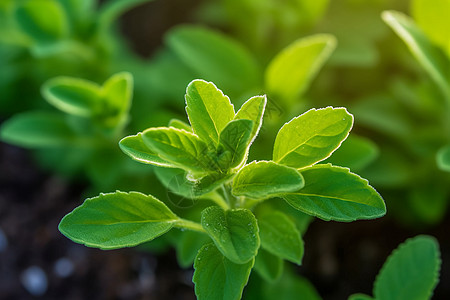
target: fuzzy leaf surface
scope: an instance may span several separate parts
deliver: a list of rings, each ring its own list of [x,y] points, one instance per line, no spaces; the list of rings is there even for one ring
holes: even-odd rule
[[[427,236],[417,236],[417,237],[409,239],[398,247],[387,259],[376,279],[374,286],[374,294],[375,298],[380,300],[407,299],[415,300],[430,299],[434,289],[438,282],[440,266],[441,264],[439,247],[438,243],[433,237]]]
[[[225,210],[216,206],[206,208],[202,213],[201,222],[203,227],[212,239],[217,247],[223,255],[233,262],[239,264],[243,264],[252,260],[256,255],[260,245],[259,232],[256,219],[252,212],[246,209],[237,209]]]
[[[207,147],[205,143],[199,139],[199,137],[192,133],[171,127],[161,127],[157,128],[150,128],[144,131],[141,135],[145,145],[151,149],[154,153],[158,153],[160,157],[178,167],[196,173],[202,173],[211,168],[212,166],[205,160],[207,151]]]
[[[243,167],[236,175],[233,180],[232,191],[235,196],[244,196],[252,198],[267,198],[284,193],[297,191],[304,186],[304,181],[302,175],[295,169],[275,163],[271,161],[262,161],[258,162],[253,162]]]
[[[236,264],[225,257],[216,247],[213,243],[205,244],[199,251],[194,262],[194,272],[193,281],[195,285],[195,293],[198,300],[208,300],[212,299],[219,300],[237,300],[241,299],[242,293],[244,288],[247,283],[250,273],[254,263],[254,258],[248,262],[240,264]]]
[[[229,98],[222,93],[212,82],[208,82],[201,80],[194,80],[188,85],[185,96],[187,105],[186,110],[193,130],[202,140],[208,144],[211,143],[217,145],[220,133],[230,121],[234,119],[235,114],[233,105],[231,103]]]
[[[222,169],[225,170],[239,166],[246,160],[248,153],[248,147],[250,144],[251,135],[253,127],[253,121],[244,119],[230,121],[220,134],[217,150],[218,156],[218,162]]]
[[[126,154],[132,158],[132,159],[142,163],[154,165],[159,166],[169,167],[173,167],[173,165],[163,159],[157,154],[151,150],[145,144],[142,138],[142,133],[138,133],[137,135],[128,136],[119,141],[119,145],[120,149]]]
[[[149,195],[145,195],[137,192],[124,193],[119,191],[114,193],[100,194],[99,196],[87,199],[83,204],[64,217],[59,225],[59,230],[67,237],[75,242],[83,244],[89,247],[94,247],[102,249],[114,249],[126,247],[132,247],[151,240],[165,233],[171,229],[179,218],[173,213],[169,209],[164,203]]]
[[[267,102],[267,98],[264,94],[264,96],[255,96],[251,98],[244,103],[236,114],[234,119],[236,120],[243,119],[250,120],[254,121],[253,126],[250,140],[251,140],[250,144],[252,143],[258,134],[263,122],[263,117],[265,109]]]
[[[336,39],[331,35],[326,35],[322,34],[308,37],[297,40],[282,51],[270,62],[265,72],[265,85],[268,92],[272,97],[279,97],[287,103],[292,103],[306,90],[317,73],[331,54],[336,46]]]
[[[344,108],[338,108],[329,107],[322,109],[312,109],[286,123],[279,131],[275,140],[273,154],[273,160],[278,163],[296,168],[301,168],[310,166],[330,156],[340,145],[347,137],[353,125],[353,116]]]
[[[300,265],[303,257],[304,249],[304,245],[300,233],[297,229],[295,223],[289,219],[286,215],[278,211],[272,211],[274,212],[264,214],[258,217],[258,224],[260,231],[261,247],[273,254],[287,260]]]
[[[347,221],[352,221],[360,219],[371,219],[383,216],[386,212],[386,208],[383,200],[373,187],[368,184],[367,180],[363,179],[357,175],[352,173],[346,168],[338,167],[327,164],[325,165],[318,165],[304,169],[301,173],[305,180],[305,186],[300,190],[296,192],[283,195],[282,198],[288,202],[291,206],[310,215],[318,217],[324,220]]]

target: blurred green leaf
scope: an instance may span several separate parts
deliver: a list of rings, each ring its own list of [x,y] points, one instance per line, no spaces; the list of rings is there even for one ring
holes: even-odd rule
[[[192,132],[192,129],[189,124],[186,123],[180,120],[176,119],[171,119],[169,122],[169,127],[176,127],[174,128],[185,130],[189,132]]]
[[[133,94],[133,78],[131,74],[127,72],[121,72],[110,77],[103,85],[101,92],[103,105],[96,114],[104,118],[103,123],[108,127],[114,127],[120,124],[123,126],[127,120]]]
[[[244,209],[236,209],[224,210],[217,206],[211,206],[202,211],[201,223],[203,227],[212,239],[217,247],[224,256],[236,264],[244,264],[253,260],[257,253],[260,243],[256,218],[250,210]]]
[[[304,245],[300,233],[297,229],[294,222],[293,222],[284,214],[278,211],[274,211],[269,213],[267,212],[261,215],[258,215],[258,224],[260,232],[261,246],[263,248],[272,254],[300,265],[303,257],[304,249]]]
[[[169,231],[175,224],[178,219],[178,217],[172,213],[166,205],[152,196],[134,192],[127,193],[121,192],[104,194],[88,199],[80,206],[64,217],[59,225],[59,230],[67,237],[75,242],[83,244],[90,247],[94,247],[102,249],[114,249],[126,247],[132,247],[142,243],[147,242]]]
[[[434,289],[438,282],[439,272],[441,264],[439,246],[437,242],[433,237],[427,236],[418,236],[407,240],[402,244],[390,255],[377,276],[374,286],[374,294],[375,298],[380,300],[403,299],[417,300],[430,299]]]
[[[278,256],[274,255],[267,251],[262,248],[260,248],[256,257],[255,262],[254,268],[263,279],[269,282],[273,282],[280,278],[281,274],[282,275],[284,264],[283,260]]]
[[[18,4],[15,11],[15,16],[17,23],[23,32],[29,36],[37,45],[44,45],[54,43],[69,36],[68,20],[64,10],[59,2],[54,0],[29,0],[20,2]]]
[[[216,146],[219,141],[219,136],[222,131],[235,116],[234,108],[228,97],[223,94],[212,82],[208,82],[201,80],[194,80],[188,85],[186,93],[186,111],[193,130],[202,140],[208,144],[211,143]]]
[[[346,222],[361,219],[371,219],[383,216],[386,212],[386,208],[383,200],[373,187],[370,186],[366,180],[351,172],[346,168],[338,167],[327,164],[328,165],[317,165],[303,169],[301,173],[305,180],[305,186],[299,191],[292,193],[287,193],[281,197],[288,202],[291,206],[310,215],[315,216],[327,221],[330,220],[342,221]]]
[[[78,137],[68,125],[63,115],[49,112],[40,112],[36,111],[17,114],[13,117],[2,124],[0,135],[3,141],[16,145],[29,148],[46,148],[72,146],[84,146],[83,140]]]
[[[373,300],[373,298],[367,295],[358,293],[359,294],[354,294],[349,297],[348,300]]]
[[[97,18],[98,26],[101,31],[108,29],[114,21],[116,21],[120,15],[132,8],[146,2],[148,2],[151,0],[110,0],[105,2],[100,8]]]
[[[265,72],[265,86],[268,93],[273,98],[282,100],[286,106],[290,105],[307,89],[311,82],[330,55],[336,46],[336,39],[330,35],[316,35],[300,39],[290,45],[272,59]]]
[[[91,117],[95,115],[101,100],[101,87],[93,82],[77,78],[60,76],[49,80],[42,86],[42,93],[45,99],[51,104],[61,110],[69,114],[85,117]]]
[[[176,250],[177,259],[181,267],[186,268],[191,267],[198,252],[201,247],[205,244],[211,241],[209,237],[205,234],[193,231],[183,231],[176,242]]]
[[[378,155],[379,151],[378,146],[370,140],[366,138],[351,134],[331,156],[325,162],[331,163],[335,165],[347,167],[354,171],[360,170],[364,168],[375,160]]]
[[[194,272],[193,281],[195,285],[195,293],[198,300],[208,300],[212,299],[223,300],[237,300],[241,299],[242,294],[244,287],[247,283],[250,273],[254,263],[254,258],[245,264],[236,264],[229,260],[218,251],[219,250],[211,243],[202,247],[198,253],[194,263]]]
[[[306,167],[325,159],[333,153],[347,137],[353,125],[353,116],[347,112],[346,108],[338,108],[328,107],[323,109],[312,109],[286,123],[279,131],[275,140],[273,154],[273,159],[275,162],[296,168],[301,168]]]
[[[439,150],[436,155],[436,159],[437,165],[441,170],[445,171],[450,172],[450,144],[439,149]]]
[[[260,80],[260,71],[256,62],[247,49],[229,37],[218,32],[209,29],[196,26],[191,26],[184,25],[175,28],[166,35],[166,42],[182,61],[206,80],[210,80],[216,83],[229,93],[234,95],[242,93],[258,85]]]
[[[450,20],[449,16],[450,8],[450,1],[446,0],[435,0],[431,3],[425,0],[411,0],[411,11],[415,21],[428,37],[433,42],[442,48],[450,58],[450,31],[447,29],[450,28]]]
[[[433,45],[424,34],[416,25],[412,19],[402,13],[394,11],[385,11],[382,15],[383,20],[393,29],[406,44],[411,52],[436,83],[442,91],[445,97],[450,101],[450,92],[449,75],[450,61],[440,50],[440,49]]]
[[[275,163],[271,161],[261,161],[259,162],[253,162],[243,167],[236,175],[233,180],[232,193],[237,196],[244,196],[252,198],[269,198],[283,193],[296,191],[300,189],[304,186],[304,180],[300,173],[295,169]]]

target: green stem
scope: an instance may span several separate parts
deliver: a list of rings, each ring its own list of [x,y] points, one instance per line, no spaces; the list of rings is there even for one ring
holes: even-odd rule
[[[201,224],[188,220],[184,219],[180,219],[175,223],[175,227],[199,232],[206,233],[206,232],[202,226]]]
[[[229,209],[230,208],[228,204],[221,195],[216,192],[212,192],[212,193],[206,195],[205,198],[213,201],[218,205],[225,210]]]

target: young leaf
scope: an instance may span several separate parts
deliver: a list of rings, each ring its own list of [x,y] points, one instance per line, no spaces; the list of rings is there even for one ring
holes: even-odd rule
[[[171,119],[169,122],[169,127],[173,127],[179,129],[186,130],[184,131],[192,132],[192,129],[189,124],[186,123],[180,120],[176,119]]]
[[[68,36],[69,33],[67,19],[64,10],[58,1],[46,0],[34,0],[30,1],[23,1],[18,4],[15,12],[15,16],[17,23],[22,31],[26,34],[35,42],[40,45],[44,45],[53,43]]]
[[[413,0],[411,8],[412,15],[419,26],[429,38],[433,42],[441,47],[447,54],[450,59],[450,31],[447,29],[450,28],[450,20],[449,16],[450,8],[450,1],[446,0],[437,0],[433,1],[433,5],[430,5],[430,2],[425,0]]]
[[[244,103],[236,114],[234,120],[245,119],[254,121],[250,141],[251,145],[258,134],[262,124],[263,118],[264,113],[267,102],[267,98],[264,94],[264,96],[255,96],[251,98]]]
[[[142,133],[138,133],[137,135],[128,136],[119,141],[119,145],[120,149],[126,154],[132,158],[132,159],[142,163],[166,167],[175,167],[170,163],[163,159],[157,154],[148,148],[145,144],[142,138]]]
[[[436,160],[438,168],[444,171],[450,172],[450,145],[446,145],[439,150],[436,155]]]
[[[112,0],[104,3],[100,8],[98,15],[98,25],[101,30],[109,29],[108,28],[121,14],[135,6],[136,6],[142,3],[148,2],[151,0]]]
[[[83,204],[64,217],[59,225],[59,230],[67,237],[75,242],[83,244],[89,247],[94,247],[102,249],[114,249],[126,247],[132,247],[151,240],[169,231],[179,219],[176,215],[172,213],[166,205],[152,196],[134,192],[126,193],[118,191],[114,193],[102,194],[96,197],[87,199]]]
[[[222,170],[226,170],[240,166],[247,158],[248,152],[247,152],[250,141],[253,125],[253,121],[244,119],[230,121],[220,134],[218,146],[217,145],[218,162],[222,169]]]
[[[384,201],[378,193],[368,184],[367,180],[363,179],[357,175],[352,173],[346,168],[338,167],[327,164],[328,165],[318,165],[304,169],[301,174],[303,175],[306,185],[300,190],[293,193],[288,193],[282,196],[291,206],[310,215],[318,217],[324,220],[349,221],[353,221],[359,219],[371,219],[383,216],[386,212]]]
[[[286,123],[279,131],[274,144],[273,159],[277,163],[296,168],[301,168],[306,167],[325,159],[333,153],[347,137],[353,125],[353,116],[344,108],[338,108],[328,107],[323,109],[312,109]]]
[[[302,175],[295,169],[281,165],[271,161],[262,161],[258,162],[253,162],[243,167],[236,175],[233,180],[232,193],[237,196],[244,196],[252,198],[267,198],[284,193],[297,191],[303,187],[304,183]]]
[[[272,211],[274,212],[264,214],[258,217],[258,224],[260,231],[261,247],[273,254],[284,259],[288,260],[297,264],[301,264],[302,258],[303,258],[304,246],[300,233],[297,229],[295,224],[284,214],[278,211]]]
[[[255,263],[254,268],[263,279],[269,282],[274,282],[280,277],[283,272],[284,262],[279,256],[276,256],[261,248],[260,248],[257,255],[255,259]]]
[[[228,97],[223,94],[212,82],[208,82],[201,80],[194,80],[188,85],[185,96],[187,105],[186,109],[193,131],[204,141],[208,144],[211,143],[217,145],[220,133],[225,127],[235,116],[234,108]]]
[[[351,134],[332,155],[325,162],[333,163],[331,164],[335,165],[344,166],[349,168],[353,171],[364,169],[368,165],[375,160],[378,155],[379,151],[377,145],[369,139]]]
[[[413,55],[429,74],[439,87],[447,98],[450,99],[450,86],[448,83],[448,72],[450,65],[447,57],[443,53],[439,51],[440,49],[430,43],[430,42],[424,34],[415,24],[413,20],[400,12],[392,11],[385,11],[382,15],[383,20],[393,29],[406,44]]]
[[[196,72],[203,78],[215,82],[226,90],[235,93],[241,93],[257,85],[260,80],[260,71],[257,63],[249,51],[236,41],[218,32],[208,29],[196,26],[179,26],[167,34],[166,38],[166,42],[169,46],[183,62]]]
[[[111,127],[116,126],[117,123],[126,121],[129,109],[130,109],[133,91],[133,78],[131,74],[127,72],[121,72],[123,73],[118,73],[109,78],[103,85],[101,92],[102,98],[104,104],[100,111],[96,114],[103,115],[107,118],[110,118],[109,122]]]
[[[193,281],[195,285],[195,293],[198,300],[208,300],[212,299],[219,300],[237,300],[241,299],[242,293],[244,288],[247,283],[250,273],[254,263],[254,259],[242,264],[237,264],[229,260],[225,257],[218,250],[213,243],[202,246],[197,255],[194,264],[194,272]]]
[[[257,222],[252,212],[246,209],[233,209],[225,211],[221,208],[216,206],[205,208],[202,213],[201,223],[203,227],[213,240],[215,244],[222,254],[234,263],[241,264],[249,262],[256,256],[260,243]]]
[[[273,59],[268,66],[265,73],[265,86],[269,95],[277,98],[279,97],[288,103],[292,103],[305,91],[316,74],[328,58],[336,46],[336,39],[331,35],[321,34],[299,39],[286,48]]]
[[[141,136],[146,146],[150,148],[154,153],[158,153],[160,157],[178,167],[196,173],[203,173],[207,170],[211,170],[214,166],[206,159],[207,148],[206,144],[199,139],[195,134],[174,128],[159,127],[146,129]]]
[[[98,109],[100,102],[101,87],[90,81],[76,78],[60,76],[49,80],[43,85],[42,90],[43,97],[51,104],[57,108],[69,114],[85,117],[93,116]]]
[[[65,118],[61,114],[46,112],[27,112],[16,115],[2,124],[0,134],[1,140],[19,146],[31,148],[42,148],[57,147],[72,146],[76,145],[80,146],[82,142],[76,135],[68,125]]]
[[[438,243],[433,237],[427,236],[417,236],[417,237],[409,239],[398,247],[389,257],[378,275],[374,285],[374,295],[376,299],[390,300],[393,299],[406,299],[415,300],[430,299],[434,289],[438,282],[439,271],[441,263]]]

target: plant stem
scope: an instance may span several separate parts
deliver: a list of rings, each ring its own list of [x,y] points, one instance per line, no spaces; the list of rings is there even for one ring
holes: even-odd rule
[[[221,195],[216,192],[211,193],[206,195],[208,196],[204,197],[213,201],[218,205],[224,209],[225,210],[229,209],[230,208],[228,204]]]
[[[175,227],[199,232],[206,233],[201,224],[188,220],[184,219],[180,219],[175,223]]]

